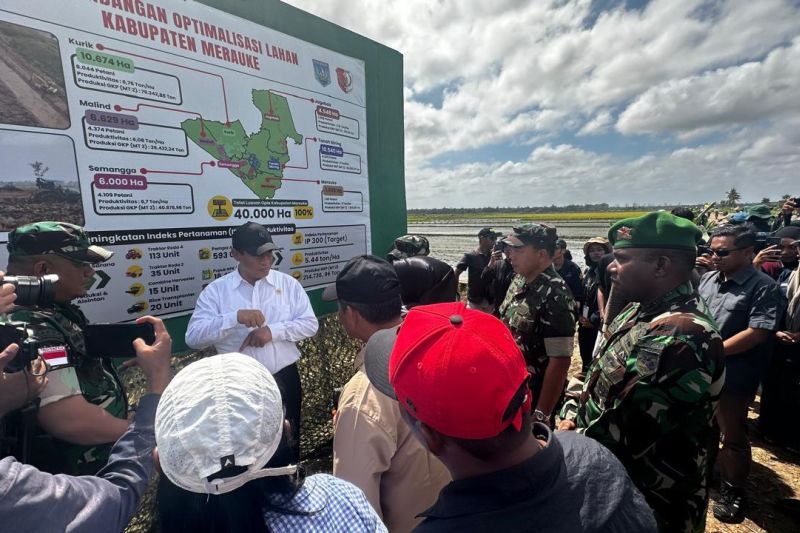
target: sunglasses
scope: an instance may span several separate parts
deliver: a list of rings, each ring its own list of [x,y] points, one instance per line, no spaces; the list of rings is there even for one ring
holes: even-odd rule
[[[723,258],[729,256],[732,252],[744,249],[742,248],[737,248],[733,249],[709,249],[709,253],[718,257]]]

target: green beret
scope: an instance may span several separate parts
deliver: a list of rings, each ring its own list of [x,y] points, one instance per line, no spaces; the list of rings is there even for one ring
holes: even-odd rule
[[[665,211],[655,211],[639,217],[623,219],[611,226],[608,235],[610,241],[615,248],[651,248],[696,250],[696,245],[702,236],[701,230],[689,220],[675,216]]]

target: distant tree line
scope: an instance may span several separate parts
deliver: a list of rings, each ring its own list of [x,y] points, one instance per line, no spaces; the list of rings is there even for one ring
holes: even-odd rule
[[[557,205],[543,206],[509,207],[453,208],[413,209],[409,209],[407,213],[421,215],[427,214],[446,215],[461,215],[473,213],[489,214],[494,213],[555,213],[578,212],[602,212],[625,211],[643,209],[649,210],[666,209],[672,209],[676,204],[663,205],[643,204],[635,203],[624,205],[610,205],[606,202],[597,204],[574,204],[558,206]],[[686,205],[687,208],[702,207],[701,204]]]
[[[505,207],[457,208],[444,208],[408,209],[408,213],[414,215],[462,215],[478,213],[483,214],[501,213],[518,214],[590,212],[611,212],[618,211],[671,209],[678,206],[687,207],[696,211],[704,208],[704,203],[688,204],[644,204],[635,202],[622,205],[611,205],[607,203],[587,204],[572,204],[560,206],[555,205],[545,206]],[[741,202],[741,194],[732,186],[722,199],[716,202],[716,206],[722,208],[738,208],[744,206]],[[775,207],[768,197],[763,197],[760,203]],[[786,193],[776,204],[780,206],[791,196]]]

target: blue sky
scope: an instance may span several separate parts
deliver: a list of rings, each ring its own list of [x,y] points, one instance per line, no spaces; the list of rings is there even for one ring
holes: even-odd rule
[[[800,2],[788,0],[494,0],[289,0],[291,4],[401,51],[404,57],[406,186],[408,207],[478,207],[490,205],[515,206],[605,202],[613,204],[701,202],[720,198],[732,185],[742,192],[745,202],[800,193]]]

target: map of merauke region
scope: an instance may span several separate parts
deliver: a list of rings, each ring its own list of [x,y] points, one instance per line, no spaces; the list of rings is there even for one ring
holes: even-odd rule
[[[181,126],[191,140],[215,158],[219,166],[227,169],[236,176],[261,199],[273,198],[277,189],[281,187],[284,167],[289,161],[287,141],[291,139],[298,145],[302,144],[303,136],[296,131],[288,103],[286,98],[266,90],[252,90],[252,102],[261,113],[261,125],[259,130],[251,135],[247,133],[239,120],[227,124],[223,122],[206,120],[201,118],[183,121]]]

